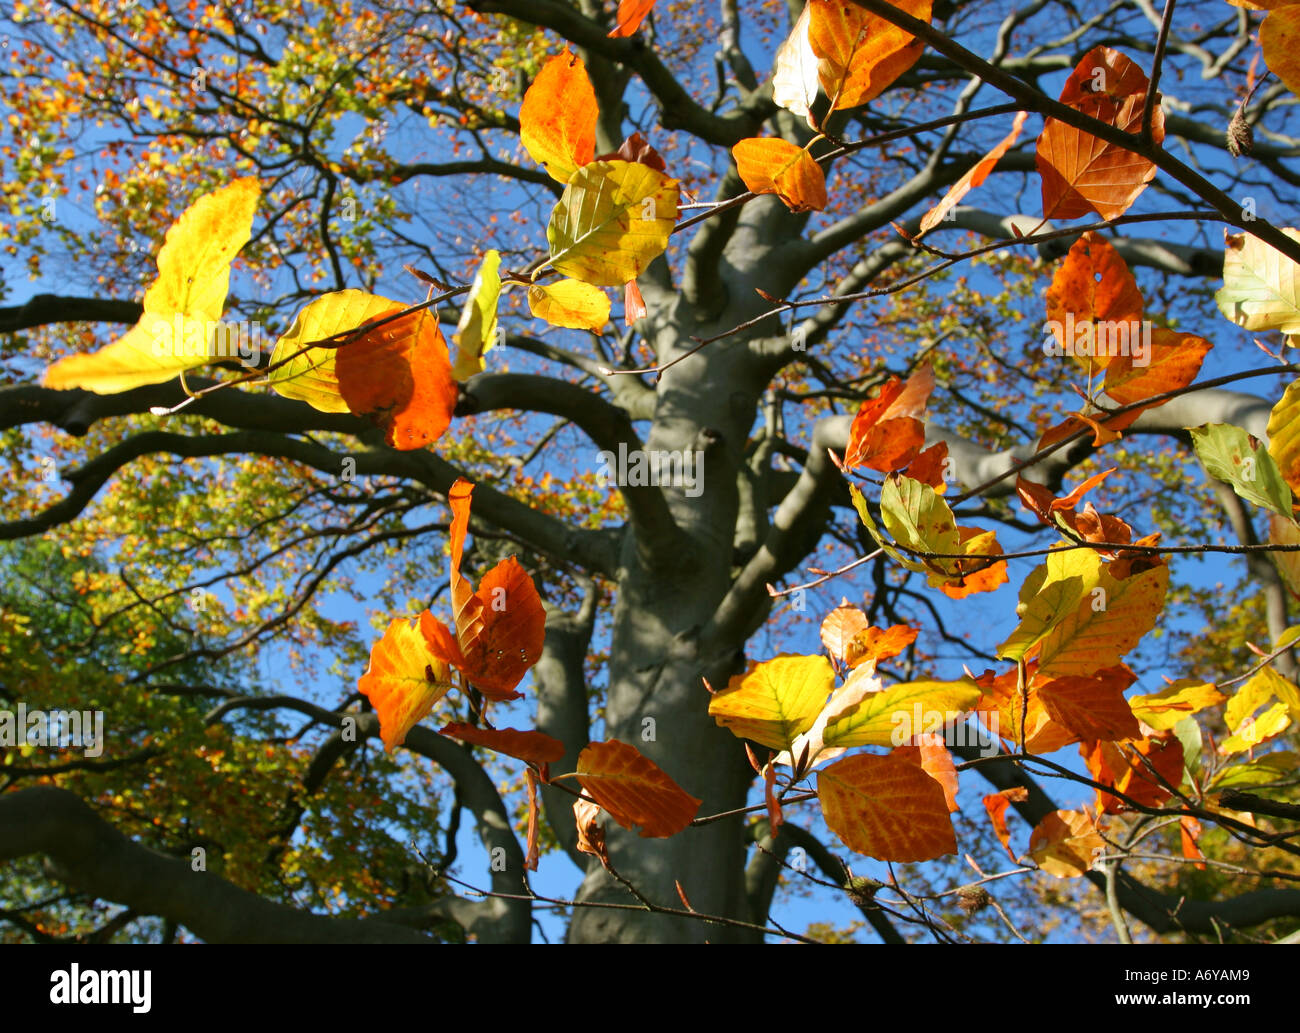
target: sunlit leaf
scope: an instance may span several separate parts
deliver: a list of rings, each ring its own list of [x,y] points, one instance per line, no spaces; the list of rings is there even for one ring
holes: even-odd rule
[[[685,829],[695,817],[702,801],[688,794],[661,769],[632,746],[616,740],[590,743],[580,754],[577,763],[577,777],[584,790],[624,828],[639,827],[641,837],[667,838]]]

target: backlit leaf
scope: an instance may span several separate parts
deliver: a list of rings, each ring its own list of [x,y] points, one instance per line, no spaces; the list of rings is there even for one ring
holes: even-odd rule
[[[923,234],[943,222],[947,213],[957,206],[971,190],[981,185],[1018,138],[1029,113],[1022,110],[1016,114],[1012,127],[1008,135],[951,186],[940,201],[923,216],[918,230]]]
[[[1266,446],[1241,428],[1225,424],[1210,424],[1190,429],[1193,444],[1198,457],[1210,475],[1231,485],[1236,493],[1245,500],[1289,519],[1292,511],[1292,493]]]
[[[528,288],[529,309],[532,314],[554,326],[599,331],[609,320],[610,300],[607,294],[599,288],[579,280],[568,278],[547,284],[534,284]]]
[[[1029,854],[1043,870],[1059,878],[1070,878],[1082,876],[1091,868],[1094,856],[1106,850],[1106,844],[1096,830],[1096,823],[1086,812],[1058,810],[1045,816],[1034,829],[1029,842]]]
[[[942,729],[943,725],[973,708],[980,699],[980,690],[971,679],[957,681],[919,681],[899,684],[869,695],[828,724],[823,739],[827,746],[851,747],[868,745],[897,746],[910,741],[914,736]]]
[[[833,101],[833,110],[851,109],[873,100],[916,62],[924,48],[923,42],[884,19],[847,0],[808,0],[811,13],[808,34],[809,43],[818,60],[818,74],[822,89]],[[928,23],[931,17],[931,0],[900,0],[895,6],[901,11]]]
[[[580,754],[577,763],[577,777],[587,794],[625,828],[639,827],[641,837],[667,838],[685,829],[695,817],[702,801],[688,794],[661,769],[632,746],[616,740],[590,743]]]
[[[597,286],[620,286],[640,275],[654,258],[665,250],[678,213],[678,183],[641,163],[617,160],[592,162],[575,172],[552,215],[547,229],[552,265],[561,273]]]
[[[497,250],[487,250],[473,281],[463,309],[453,341],[457,346],[456,359],[453,369],[454,379],[462,382],[483,370],[485,366],[482,356],[496,343],[497,325],[497,310],[501,285],[499,273],[500,255]]]
[[[828,827],[852,850],[878,860],[904,862],[929,860],[956,852],[957,844],[942,785],[923,769],[914,753],[895,751],[885,756],[858,754],[840,760],[819,772],[817,784],[823,815]]]
[[[788,750],[797,736],[811,727],[827,701],[835,682],[834,670],[824,656],[781,656],[768,661],[751,665],[745,673],[731,678],[726,689],[718,692],[711,698],[708,710],[720,726],[728,728],[740,738],[746,738],[778,750]]]
[[[592,162],[595,154],[595,133],[598,108],[595,94],[581,57],[570,53],[567,48],[564,52],[549,59],[527,90],[520,111],[520,141],[532,159],[545,167],[550,175],[561,183],[568,183],[580,168]]]
[[[228,291],[231,261],[248,240],[261,189],[256,179],[246,177],[201,197],[168,229],[157,259],[157,277],[145,293],[141,318],[125,335],[95,353],[66,356],[45,370],[43,386],[56,389],[81,388],[99,394],[111,394],[170,380],[182,372],[218,358],[240,358],[238,337],[247,327],[219,324]]]
[[[748,189],[756,194],[776,194],[793,212],[821,211],[828,203],[824,171],[808,151],[780,137],[742,139],[732,149],[738,172]]]
[[[1267,427],[1267,433],[1269,437],[1268,452],[1275,461],[1280,472],[1293,493],[1300,493],[1300,380],[1296,380],[1289,385],[1279,402],[1272,409]]]
[[[537,730],[490,729],[453,721],[439,730],[442,734],[476,745],[480,745],[529,763],[556,763],[563,758],[565,751],[564,743]]]
[[[418,626],[404,617],[392,620],[381,639],[372,646],[369,666],[358,682],[358,690],[369,699],[380,720],[381,739],[389,753],[404,741],[411,728],[431,712],[435,704],[452,686],[449,667],[430,650]]]
[[[1231,322],[1249,331],[1279,330],[1287,334],[1300,333],[1300,266],[1255,236],[1245,233],[1225,233],[1224,284],[1215,294],[1215,300],[1222,314]],[[1294,240],[1300,241],[1300,230],[1285,228],[1281,231]]]

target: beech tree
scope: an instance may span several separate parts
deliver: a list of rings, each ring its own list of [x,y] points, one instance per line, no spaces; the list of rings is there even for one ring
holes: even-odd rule
[[[1069,936],[1281,939],[1298,928],[1297,674],[1289,616],[1300,588],[1300,381],[1288,351],[1300,329],[1300,231],[1286,227],[1300,173],[1293,115],[1300,5],[1028,3],[837,0],[701,7],[648,0],[451,0],[428,3],[16,2],[6,24],[3,372],[5,580],[0,649],[0,927],[11,940],[528,941],[544,911],[567,914],[569,942],[1036,939],[1063,922]],[[856,907],[860,923],[782,925],[779,902],[806,891]],[[564,897],[538,892],[533,875],[565,854],[586,874]]]

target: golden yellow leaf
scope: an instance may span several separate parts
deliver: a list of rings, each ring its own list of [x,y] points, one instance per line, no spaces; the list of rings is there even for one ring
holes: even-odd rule
[[[527,291],[530,313],[554,326],[599,331],[608,322],[611,304],[608,295],[598,287],[580,280],[566,278],[554,283],[531,285]]]

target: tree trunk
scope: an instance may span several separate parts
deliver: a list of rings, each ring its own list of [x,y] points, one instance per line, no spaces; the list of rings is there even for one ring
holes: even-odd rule
[[[699,635],[725,595],[733,578],[733,547],[738,509],[737,475],[759,400],[744,342],[732,340],[707,349],[665,372],[658,386],[656,411],[647,451],[700,451],[697,488],[665,488],[682,540],[675,545],[645,542],[629,532],[624,542],[615,607],[604,737],[632,743],[691,794],[702,799],[701,816],[743,807],[754,775],[738,739],[709,717],[705,678],[716,690],[743,666],[743,641],[731,642],[702,657]],[[606,819],[608,852],[617,871],[653,903],[681,909],[677,881],[696,911],[751,921],[744,890],[745,841],[742,815],[690,829],[666,840],[645,838]],[[753,942],[751,931],[639,910],[589,908],[576,910],[569,932],[569,942]],[[690,336],[709,332],[695,325],[691,306],[679,297],[655,339],[662,362],[694,344]],[[593,860],[579,894],[579,900],[636,906],[637,898]],[[735,312],[726,312],[715,321],[725,329],[735,324]]]

